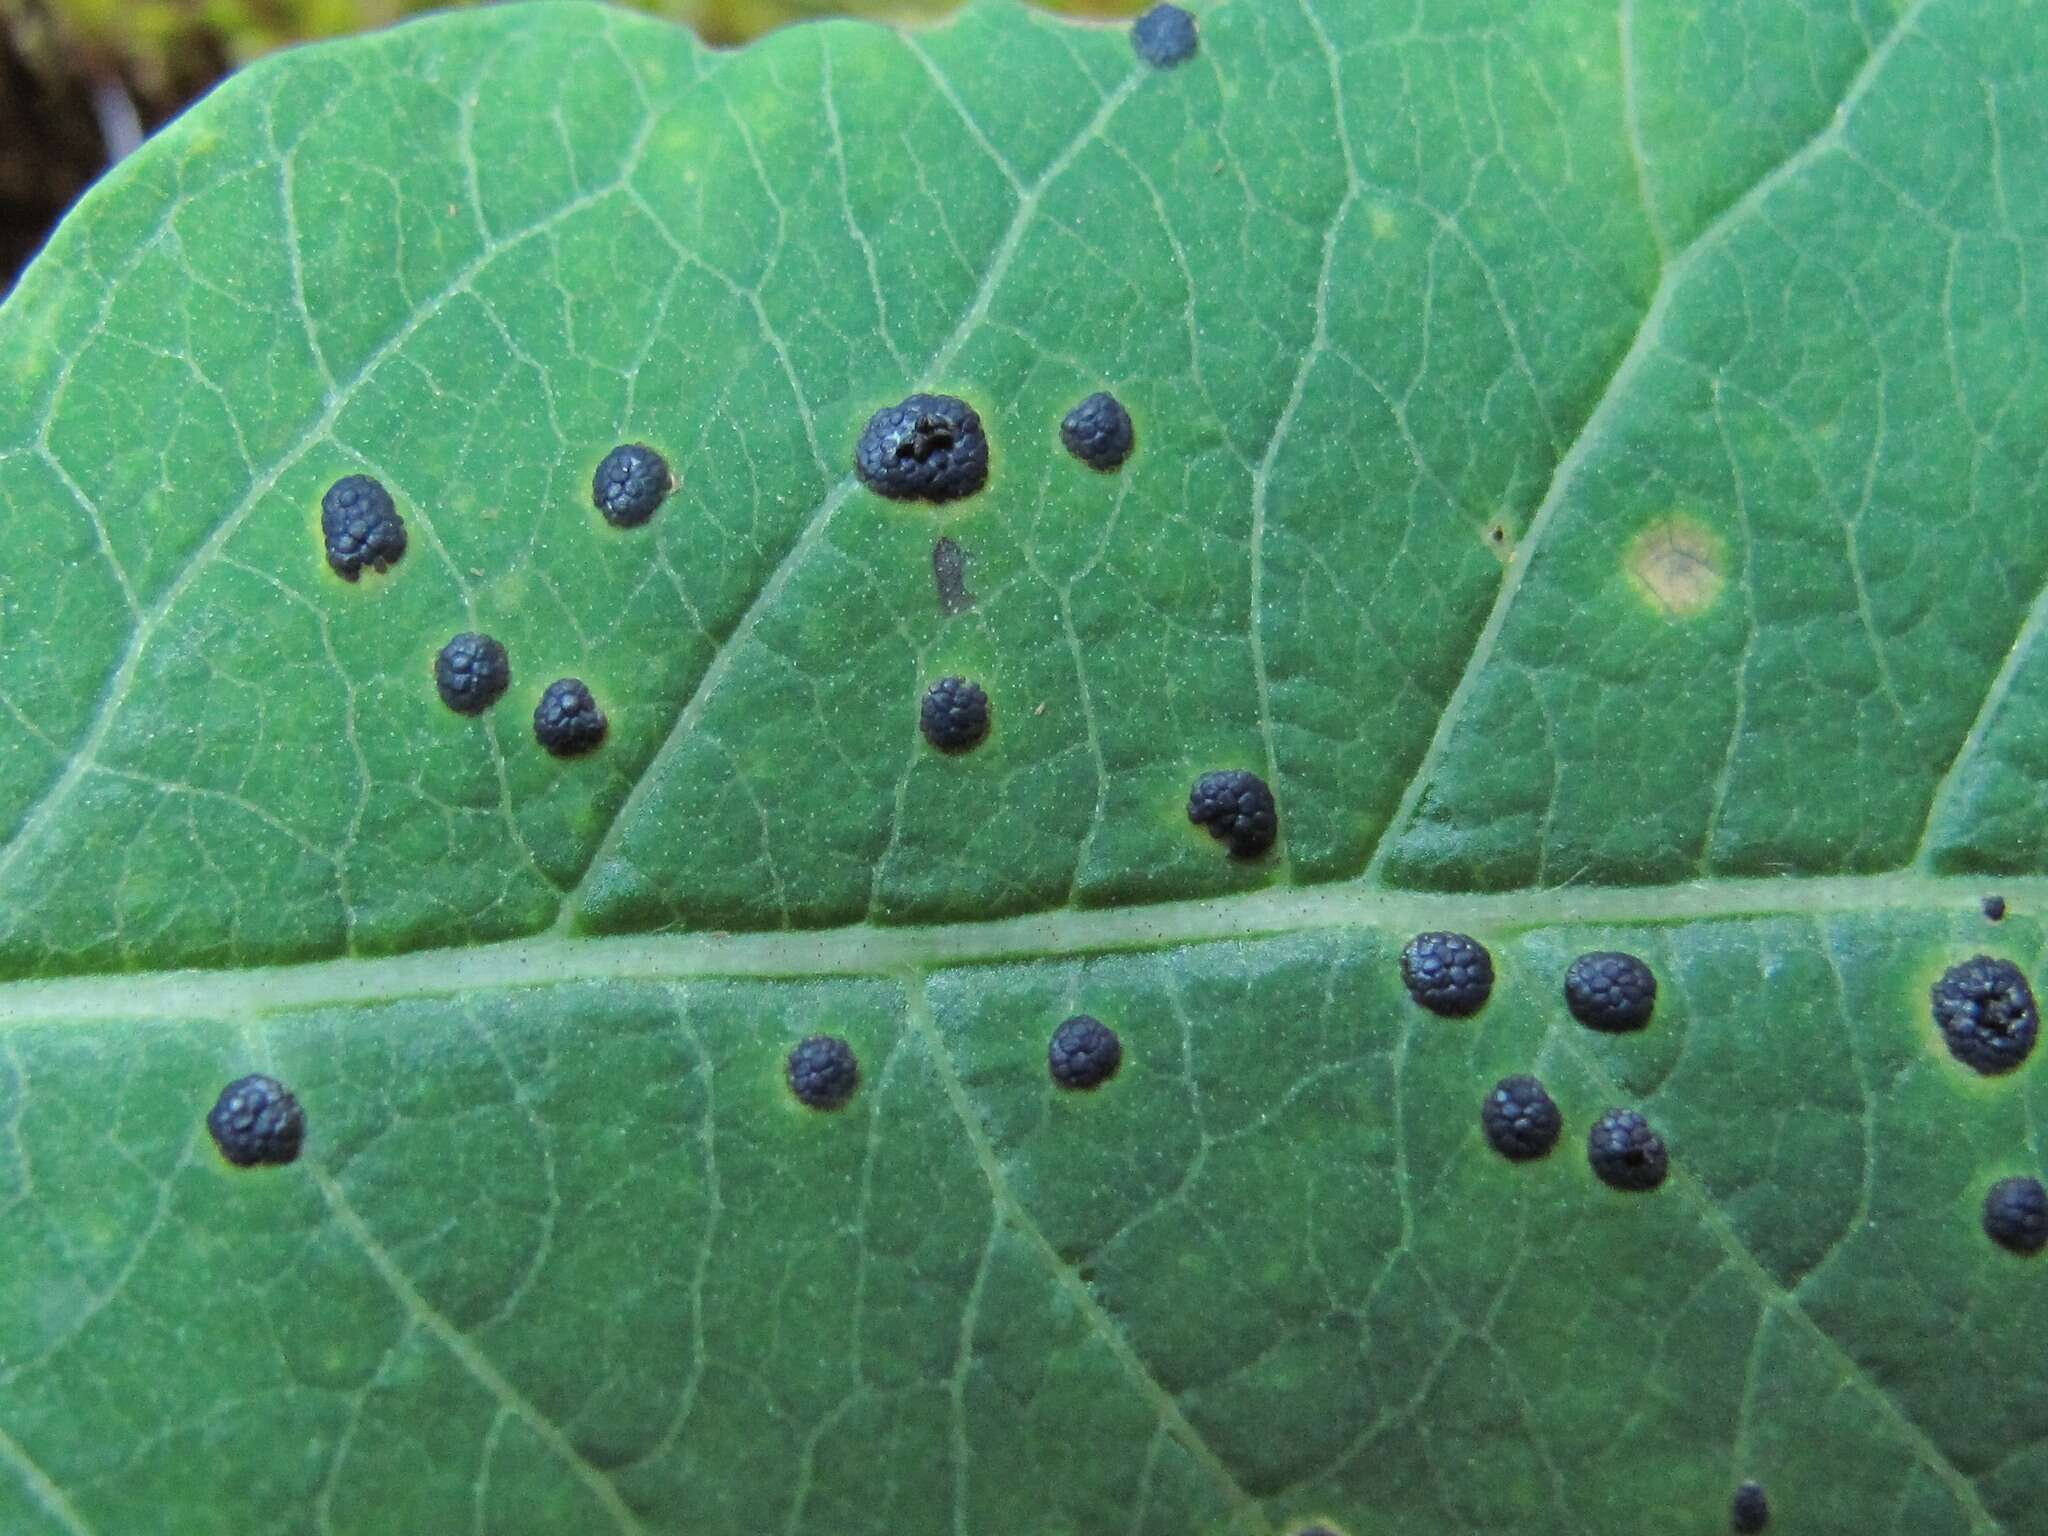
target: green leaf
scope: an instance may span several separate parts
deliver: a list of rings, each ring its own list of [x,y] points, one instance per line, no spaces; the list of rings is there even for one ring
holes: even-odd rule
[[[926,33],[823,24],[719,54],[650,19],[581,6],[497,6],[262,63],[192,112],[84,200],[0,315],[0,1527],[12,1532],[1292,1532],[1717,1532],[1747,1478],[1796,1532],[2036,1530],[2048,1465],[2047,1270],[1988,1241],[1979,1208],[1995,1179],[2041,1172],[2042,1065],[1982,1078],[1943,1049],[1928,988],[1973,953],[2040,964],[2048,855],[2048,308],[2034,298],[2048,230],[2048,9],[1980,0],[1378,5],[1234,0],[1200,7],[1200,55],[1153,71],[1126,35],[989,3]],[[850,472],[867,416],[917,389],[967,397],[993,444],[988,490],[944,507],[883,500]],[[286,1081],[307,1113],[305,1153],[287,1168],[231,1168],[205,1130],[220,1085],[254,1071]],[[323,563],[320,497],[351,472],[389,487],[411,535],[397,566],[344,584]],[[1475,1018],[1441,1019],[1408,1000],[1397,956],[1422,929],[1476,935],[1500,978]],[[1218,767],[1257,771],[1278,795],[1280,846],[1239,862],[1185,817],[1191,781]],[[1564,969],[1592,948],[1640,954],[1661,986],[1647,1029],[1600,1035],[1565,1011]],[[1548,1158],[1511,1165],[1480,1134],[1480,1100],[1504,1074],[1540,1074],[1566,1126]],[[658,447],[680,483],[647,527],[610,528],[590,505],[592,468],[618,442]],[[1624,1195],[1594,1178],[1584,1139],[1610,1104],[1640,1108],[1671,1149],[1662,1187]],[[511,692],[474,720],[437,702],[434,654],[472,628],[509,647]],[[995,728],[977,751],[941,757],[918,736],[922,690],[951,673],[987,686]],[[1044,1054],[1056,1023],[1085,1010],[1120,1032],[1123,1070],[1092,1093],[1056,1090]],[[546,683],[585,678],[612,722],[597,753],[554,759],[527,725]],[[804,1109],[782,1081],[788,1048],[819,1031],[851,1042],[862,1084],[843,1110]],[[1062,451],[1060,417],[1104,387],[1129,405],[1139,448],[1113,475]],[[934,588],[938,537],[963,551],[969,608]]]

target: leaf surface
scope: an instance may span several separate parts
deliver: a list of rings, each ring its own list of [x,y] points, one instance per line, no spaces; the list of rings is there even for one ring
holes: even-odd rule
[[[858,1532],[1716,1531],[1748,1478],[1792,1531],[2030,1531],[2048,1469],[2042,1268],[1992,1245],[1978,1214],[1995,1179],[2041,1172],[2039,1064],[1985,1079],[1944,1050],[1928,988],[1973,953],[2040,961],[2048,727],[2042,308],[2048,14],[1984,0],[1376,5],[1233,0],[1201,8],[1198,57],[1155,71],[1112,29],[985,3],[931,32],[822,24],[722,54],[659,22],[587,6],[500,6],[276,58],[230,82],[84,200],[0,316],[0,1255],[0,1524],[10,1531],[443,1531]],[[851,473],[868,414],[920,389],[967,397],[992,442],[988,490],[942,508],[881,499]],[[231,1169],[204,1129],[220,1085],[259,1070],[292,1086],[310,1131],[289,1169]],[[321,493],[352,472],[391,489],[411,540],[395,568],[344,584],[322,558]],[[1429,1015],[1402,988],[1402,944],[1436,928],[1482,939],[1500,979],[1476,1018]],[[1660,980],[1648,1029],[1599,1035],[1565,1011],[1563,972],[1587,949],[1638,953]],[[1280,845],[1240,862],[1186,820],[1190,783],[1216,767],[1256,771],[1278,796]],[[1540,1074],[1566,1125],[1550,1157],[1513,1166],[1487,1148],[1479,1102],[1504,1074]],[[1625,1196],[1594,1178],[1584,1137],[1609,1105],[1640,1107],[1672,1150],[1664,1186]],[[679,485],[645,528],[610,528],[590,504],[591,471],[620,442],[659,448]],[[512,690],[474,720],[435,698],[433,656],[463,629],[506,643]],[[782,1082],[788,1048],[817,1031],[852,1043],[862,1086],[839,1112],[804,1110]],[[549,680],[583,677],[612,721],[599,752],[551,758],[528,723]],[[1124,1068],[1090,1094],[1052,1086],[1045,1043],[1077,1011],[1119,1030]],[[1060,447],[1063,413],[1107,387],[1137,422],[1134,458],[1098,475]],[[988,688],[990,739],[943,757],[917,731],[924,687],[955,673]]]

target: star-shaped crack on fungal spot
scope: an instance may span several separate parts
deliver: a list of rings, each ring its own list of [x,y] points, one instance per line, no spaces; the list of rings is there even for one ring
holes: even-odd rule
[[[1644,527],[1626,547],[1622,565],[1632,588],[1659,615],[1671,621],[1695,618],[1713,607],[1727,583],[1727,552],[1721,539],[1701,521],[1683,514],[1673,514]]]

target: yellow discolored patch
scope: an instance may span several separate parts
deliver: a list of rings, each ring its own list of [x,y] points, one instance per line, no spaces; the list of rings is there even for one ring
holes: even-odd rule
[[[1376,204],[1370,207],[1368,214],[1370,229],[1374,239],[1383,241],[1392,238],[1399,229],[1399,219],[1395,212],[1384,205]]]
[[[1672,514],[1646,527],[1630,542],[1624,556],[1624,568],[1632,586],[1651,607],[1668,619],[1690,619],[1713,607],[1726,585],[1726,552],[1721,540],[1708,527],[1682,514]]]

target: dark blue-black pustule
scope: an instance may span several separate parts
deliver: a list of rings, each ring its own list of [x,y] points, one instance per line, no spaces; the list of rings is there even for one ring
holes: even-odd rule
[[[1668,1171],[1668,1153],[1664,1143],[1639,1111],[1617,1108],[1608,1110],[1594,1125],[1588,1137],[1588,1164],[1599,1179],[1612,1188],[1627,1192],[1644,1192],[1660,1186]]]
[[[2048,1243],[2048,1191],[2039,1180],[2031,1177],[2008,1177],[1993,1184],[1987,1193],[1982,1208],[1982,1226],[1987,1236],[2001,1247],[2021,1255],[2037,1255]]]
[[[437,690],[445,706],[462,715],[478,715],[496,703],[510,684],[509,658],[504,646],[490,635],[466,632],[455,636],[438,653],[434,667]]]
[[[322,498],[322,527],[327,562],[336,573],[350,582],[357,581],[365,568],[382,573],[404,556],[407,545],[406,526],[385,486],[370,476],[354,473],[335,482]]]
[[[1233,769],[1208,772],[1200,776],[1190,794],[1187,811],[1191,823],[1206,828],[1212,837],[1224,843],[1233,857],[1243,860],[1259,858],[1273,846],[1278,832],[1277,803],[1266,781],[1250,771]]]
[[[207,1128],[222,1156],[237,1167],[280,1166],[293,1162],[299,1156],[305,1133],[305,1115],[295,1096],[279,1080],[259,1073],[237,1079],[224,1087],[207,1117]]]
[[[665,458],[655,450],[642,444],[623,444],[611,450],[599,465],[593,477],[592,494],[594,504],[610,524],[620,527],[636,527],[650,520],[674,486],[674,479]]]
[[[1403,950],[1400,960],[1403,982],[1416,1003],[1443,1017],[1465,1017],[1477,1012],[1488,1001],[1495,978],[1490,953],[1479,941],[1463,933],[1435,931],[1416,935]]]
[[[841,1107],[852,1098],[860,1080],[856,1054],[844,1038],[819,1033],[803,1040],[789,1051],[785,1066],[786,1080],[793,1095],[804,1105],[813,1109],[833,1110]]]
[[[1134,426],[1128,412],[1116,397],[1106,392],[1098,392],[1084,399],[1067,414],[1061,425],[1062,442],[1072,456],[1092,469],[1104,472],[1116,471],[1129,457],[1135,445]]]
[[[2024,1062],[2035,1045],[2040,1021],[2033,993],[2023,973],[2008,960],[1980,954],[1950,967],[1930,989],[1932,1016],[1952,1056],[1982,1074],[1994,1075],[2012,1071]]]
[[[534,734],[540,745],[556,757],[571,757],[593,750],[602,742],[608,730],[608,719],[589,689],[580,679],[569,677],[552,682],[544,692],[534,714]]]
[[[1758,1482],[1748,1481],[1738,1487],[1731,1502],[1730,1519],[1730,1530],[1740,1536],[1757,1536],[1766,1530],[1770,1522],[1770,1505],[1764,1488]]]
[[[990,729],[991,713],[988,695],[977,683],[956,676],[939,679],[925,693],[920,708],[920,730],[929,744],[939,751],[951,755],[970,751],[985,739]]]
[[[855,469],[862,482],[878,494],[893,499],[942,503],[970,496],[983,489],[989,473],[989,445],[979,415],[962,399],[950,395],[918,393],[874,413],[857,443]]]
[[[1507,1160],[1518,1162],[1541,1158],[1552,1150],[1561,1136],[1562,1118],[1557,1105],[1540,1080],[1528,1074],[1503,1077],[1488,1093],[1481,1107],[1482,1129],[1491,1148]]]
[[[1635,955],[1619,952],[1593,952],[1580,955],[1569,967],[1564,982],[1564,993],[1569,1011],[1582,1025],[1605,1032],[1628,1032],[1642,1028],[1650,1021],[1656,1003],[1657,982],[1648,965]]]
[[[1198,36],[1195,18],[1186,10],[1174,4],[1162,3],[1153,6],[1139,17],[1133,25],[1131,34],[1133,47],[1139,58],[1156,69],[1171,69],[1193,58],[1198,50]]]
[[[1092,1089],[1109,1080],[1119,1069],[1122,1059],[1121,1041],[1116,1032],[1092,1015],[1076,1015],[1065,1020],[1054,1031],[1048,1046],[1048,1068],[1053,1081],[1062,1088],[1080,1090]]]

